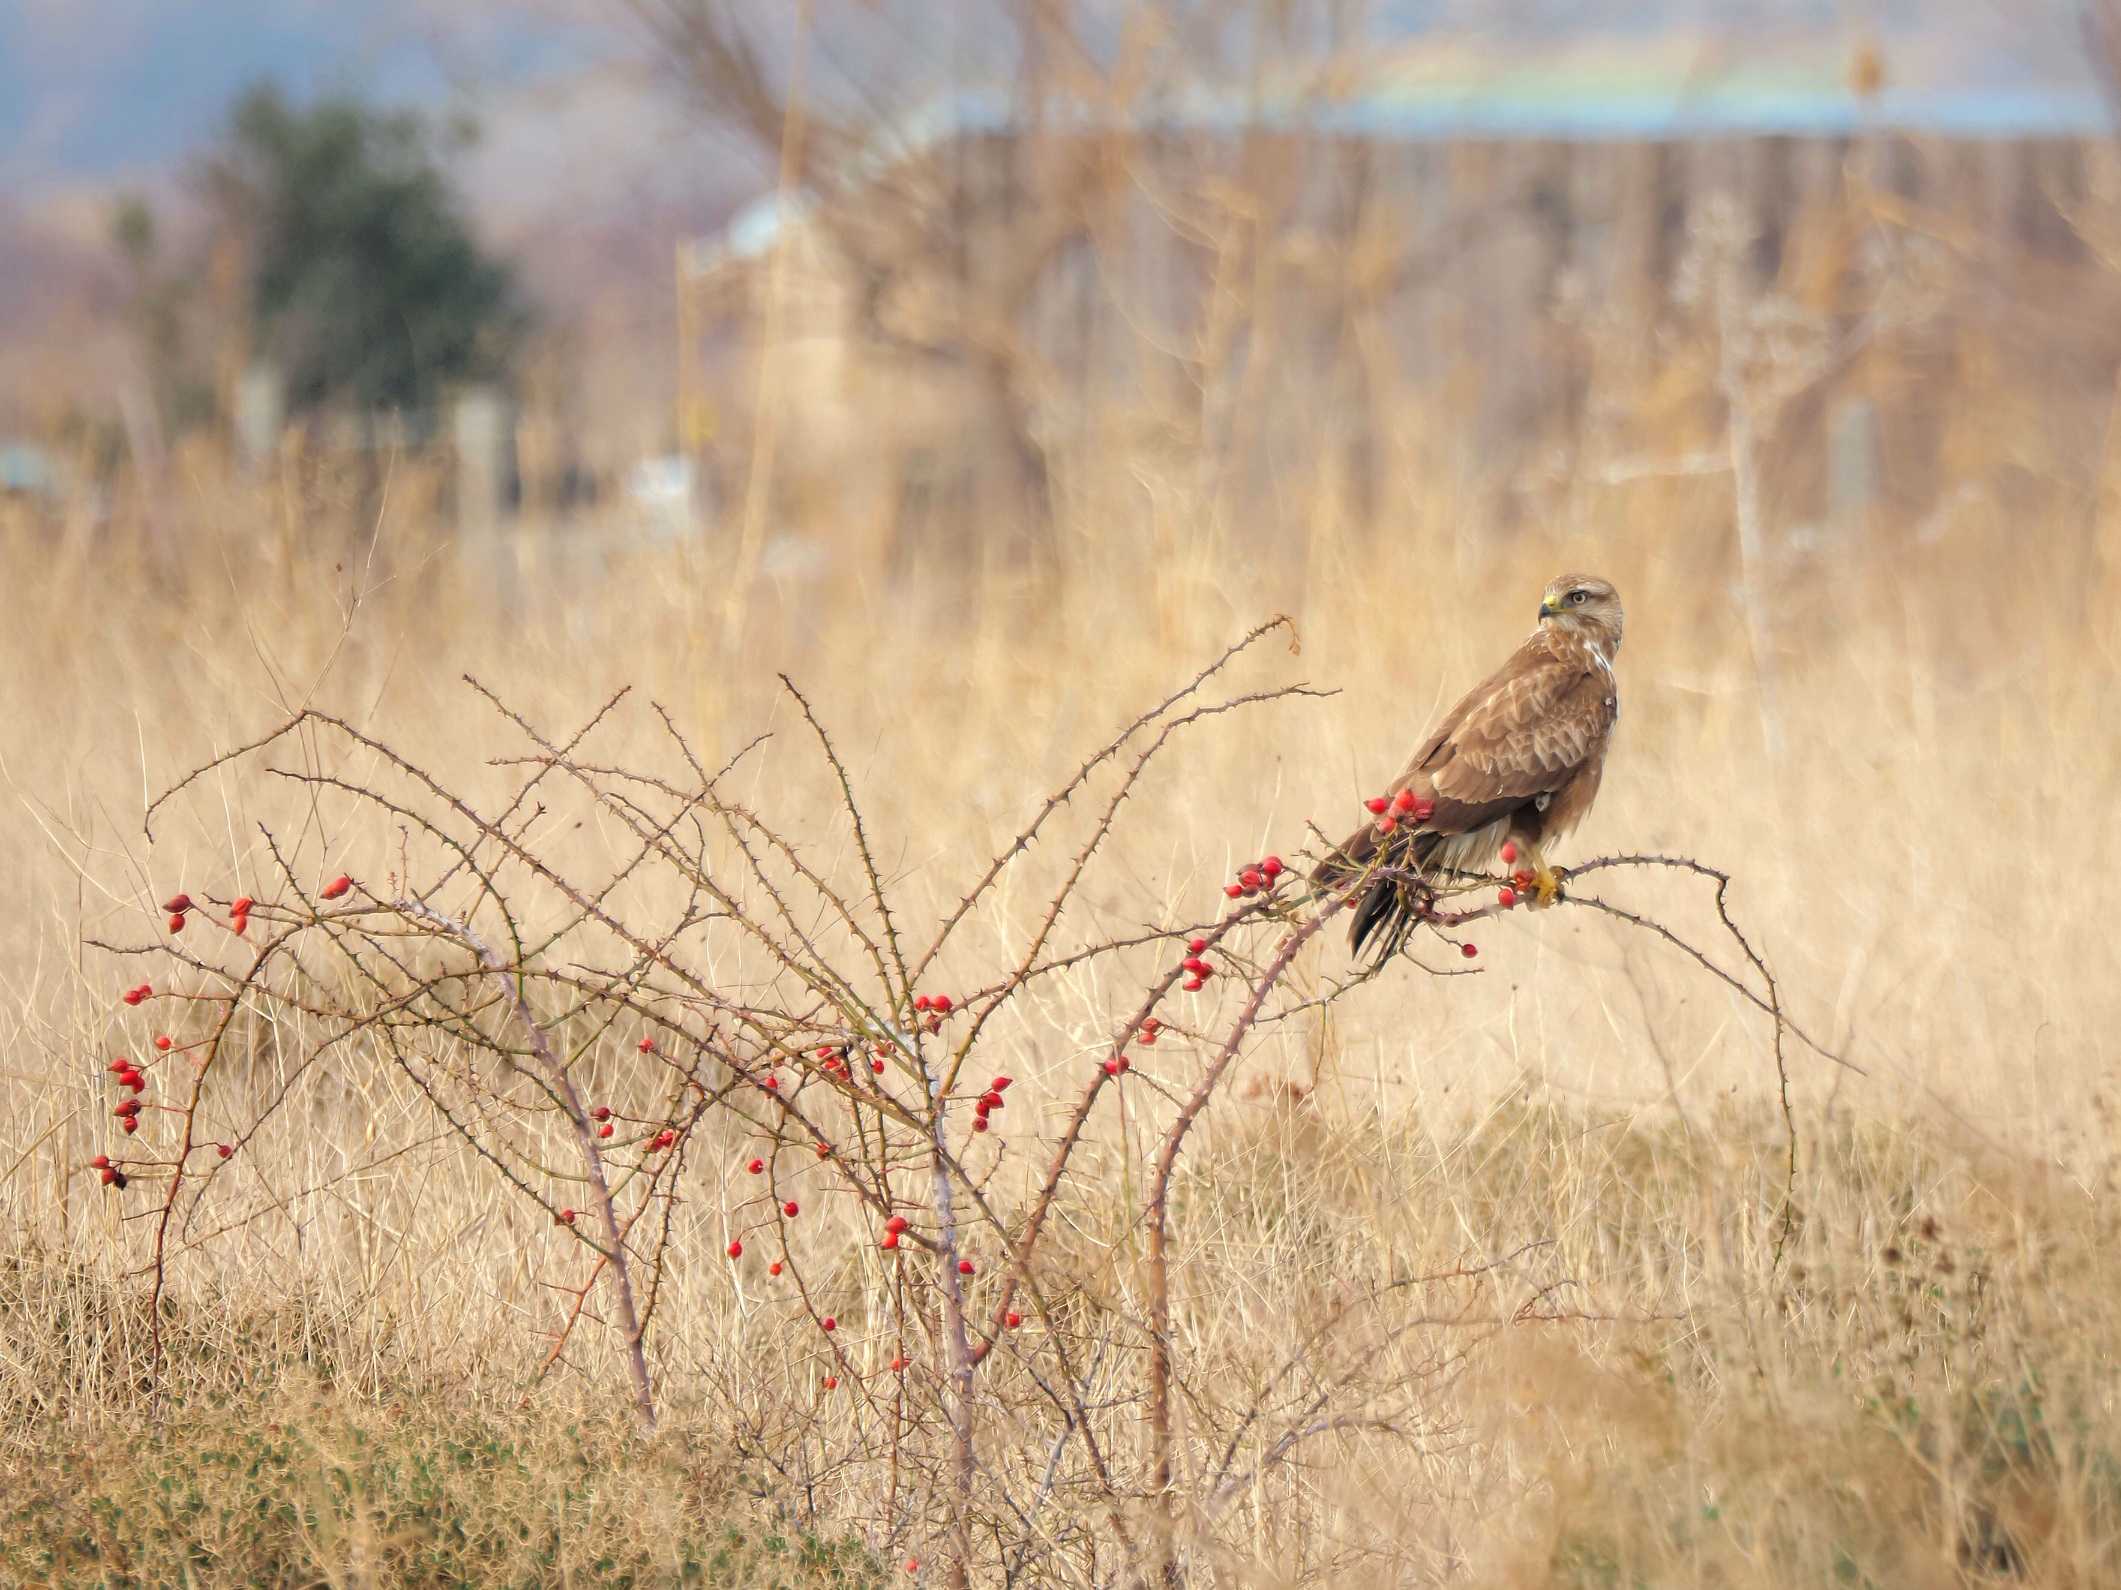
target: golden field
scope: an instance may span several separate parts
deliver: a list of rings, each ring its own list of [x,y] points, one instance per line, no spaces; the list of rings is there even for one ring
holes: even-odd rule
[[[1709,484],[1603,493],[1572,537],[1520,532],[1471,553],[1440,503],[1371,540],[1320,527],[1299,577],[1268,577],[1201,523],[1146,526],[1090,500],[1067,525],[1055,583],[948,570],[900,590],[852,577],[767,589],[740,657],[725,653],[713,547],[533,542],[566,578],[523,577],[505,599],[432,528],[384,513],[373,538],[327,526],[291,555],[273,520],[296,507],[201,486],[183,526],[209,552],[170,570],[128,545],[9,535],[8,714],[6,1524],[0,1574],[11,1582],[818,1582],[892,1575],[930,1547],[870,1466],[820,1464],[801,1486],[765,1460],[778,1402],[817,1394],[758,1291],[732,1287],[716,1241],[736,1173],[703,1156],[687,1198],[700,1223],[649,1340],[667,1424],[654,1446],[629,1435],[609,1346],[581,1338],[565,1370],[531,1385],[567,1255],[439,1136],[402,1083],[354,1058],[302,1099],[300,1120],[245,1147],[244,1215],[174,1264],[163,1403],[146,1401],[137,1232],[82,1166],[103,1145],[102,1056],[147,1032],[114,998],[129,972],[87,940],[153,938],[152,902],[178,887],[227,893],[257,865],[255,825],[301,827],[300,802],[240,770],[192,794],[148,845],[141,808],[192,766],[315,700],[475,790],[520,743],[458,680],[473,673],[542,725],[571,726],[623,685],[663,702],[715,748],[790,725],[770,678],[787,668],[834,730],[902,899],[940,909],[1088,748],[1262,616],[1288,611],[1302,649],[1269,643],[1247,682],[1307,681],[1337,693],[1203,728],[1141,788],[1091,911],[1115,924],[1203,911],[1230,864],[1342,824],[1429,716],[1524,628],[1539,583],[1564,565],[1609,573],[1629,601],[1622,728],[1600,805],[1570,854],[1689,854],[1734,874],[1733,904],[1805,1027],[1848,1068],[1791,1043],[1796,1227],[1778,1255],[1785,1146],[1767,1024],[1656,941],[1575,909],[1481,925],[1478,977],[1395,969],[1302,1030],[1261,1040],[1190,1153],[1180,1321],[1205,1401],[1237,1400],[1315,1330],[1390,1342],[1340,1411],[1228,1503],[1193,1560],[1216,1583],[1800,1583],[2105,1582],[2114,1572],[2113,1116],[2104,1061],[2118,993],[2101,855],[2117,746],[2109,570],[2017,525],[1971,522],[1934,544],[1790,569],[1779,599],[1786,753],[1768,761]],[[1069,1235],[1105,1286],[1127,1289],[1137,1127],[1098,1117],[1105,1186]],[[1006,1040],[1027,1098],[1057,1097],[1094,1043],[1099,988],[1082,988]],[[820,838],[830,815],[817,767],[773,754],[744,798]],[[954,971],[969,984],[1022,932],[1025,902],[1001,896]],[[1701,931],[1700,892],[1627,883],[1629,903]],[[351,870],[389,865],[387,834],[330,834]],[[1073,1583],[1114,1570],[1062,1544],[1040,1576]],[[1308,952],[1316,979],[1345,957],[1337,934]],[[1497,1268],[1376,1294],[1393,1277]],[[637,724],[609,752],[653,754]]]
[[[1036,1354],[983,1384],[970,1416],[980,1479],[972,1583],[1126,1584],[1142,1567],[1112,1531],[1167,1529],[1190,1582],[1265,1585],[2104,1584],[2121,1576],[2121,1424],[2110,1040],[2121,1001],[2103,846],[2116,818],[2116,568],[2100,486],[1980,496],[1942,520],[1785,551],[1759,577],[1780,748],[1769,753],[1724,474],[1571,483],[1540,513],[1500,527],[1412,467],[1366,529],[1316,483],[1291,483],[1290,535],[1265,549],[1222,521],[1182,454],[1121,441],[1065,479],[1044,563],[937,556],[892,573],[835,557],[829,525],[791,530],[733,630],[730,538],[532,524],[469,547],[441,528],[413,465],[358,519],[327,484],[236,487],[203,455],[175,469],[158,544],[126,523],[5,525],[5,1025],[0,1580],[11,1583],[905,1583],[947,1554],[933,1452],[882,1438],[762,1259],[723,1257],[754,1203],[741,1123],[706,1119],[680,1174],[647,1351],[663,1427],[633,1433],[616,1340],[597,1307],[544,1373],[580,1250],[444,1129],[404,1073],[358,1042],[296,1067],[304,1032],[264,1033],[205,1115],[257,1126],[171,1252],[159,1326],[150,1322],[144,1203],[85,1169],[110,1143],[108,1056],[142,1052],[166,1017],[118,1002],[133,980],[184,981],[168,952],[228,953],[210,920],[172,946],[155,902],[268,891],[274,845],[309,879],[395,875],[406,838],[374,812],[274,766],[385,788],[380,758],[321,731],[216,769],[142,828],[146,805],[198,766],[315,705],[496,809],[527,741],[464,677],[556,736],[631,691],[584,753],[617,769],[670,764],[655,702],[711,766],[770,733],[733,776],[737,798],[839,881],[858,875],[831,783],[776,675],[801,688],[838,746],[896,909],[918,938],[1086,755],[1273,614],[1290,619],[1232,665],[1230,690],[1317,689],[1194,725],[1150,766],[1062,925],[1083,942],[1214,920],[1232,867],[1345,829],[1430,718],[1516,642],[1549,575],[1594,569],[1627,599],[1620,730],[1597,810],[1563,856],[1686,855],[1731,874],[1730,904],[1813,1046],[1786,1037],[1787,1116],[1770,1022],[1657,936],[1577,905],[1476,923],[1477,961],[1433,952],[1251,1036],[1185,1149],[1173,1202],[1172,1333],[1182,1392],[1174,1502],[1144,1500],[1141,1195],[1158,1134],[1208,1045],[1168,1041],[1091,1124],[1047,1254],[1085,1406],[1113,1479],[1099,1488],[1035,1388]],[[1015,1076],[1007,1149],[982,1145],[981,1186],[1008,1203],[1155,966],[1147,951],[1056,978],[982,1037],[978,1063]],[[849,1379],[882,1379],[889,1292],[862,1207],[812,1181],[786,1249],[828,1288]],[[964,991],[991,985],[1019,957],[1071,852],[1056,834],[981,902],[936,975]],[[1697,879],[1613,873],[1595,890],[1739,967]],[[608,811],[565,784],[523,818],[542,850],[593,870],[627,851]],[[1291,972],[1306,997],[1348,970],[1334,929]],[[643,887],[629,909],[669,922],[676,896]],[[624,1089],[618,1040],[583,1063]]]

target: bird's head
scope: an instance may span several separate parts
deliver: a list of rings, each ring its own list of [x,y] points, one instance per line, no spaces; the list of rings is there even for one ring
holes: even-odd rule
[[[1594,645],[1609,659],[1621,643],[1624,621],[1622,604],[1614,585],[1599,577],[1582,574],[1565,574],[1551,581],[1544,590],[1538,616],[1541,628],[1558,628]]]

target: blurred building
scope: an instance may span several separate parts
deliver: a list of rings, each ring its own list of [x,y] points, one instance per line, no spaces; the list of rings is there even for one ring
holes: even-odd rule
[[[1418,469],[1480,484],[1505,524],[1555,478],[1717,468],[1718,429],[1732,400],[1771,405],[1778,521],[1828,533],[1934,510],[1970,417],[1945,401],[2022,366],[2039,372],[2045,410],[1979,416],[2026,465],[2084,443],[2081,397],[2111,390],[2121,339],[2108,233],[2121,241],[2121,170],[2099,81],[2066,37],[1998,56],[1943,25],[1878,39],[1832,31],[1726,43],[1681,30],[1573,39],[1416,37],[1233,86],[1163,83],[1122,109],[1017,95],[954,94],[885,131],[832,191],[763,202],[683,254],[696,401],[744,416],[758,393],[779,394],[776,489],[795,518],[810,510],[875,538],[881,557],[902,562],[1025,491],[1063,490],[1083,459],[1125,447],[1197,449],[1229,525],[1271,528],[1290,481],[1322,482],[1342,515],[1367,523],[1389,508],[1395,475]],[[751,457],[748,428],[732,424],[708,452],[739,475]],[[1741,373],[1716,350],[1764,340]],[[761,382],[760,349],[770,340],[777,369]],[[1692,427],[1702,450],[1669,450]]]

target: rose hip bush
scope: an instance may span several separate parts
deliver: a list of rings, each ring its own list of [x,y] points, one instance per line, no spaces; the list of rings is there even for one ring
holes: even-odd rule
[[[728,792],[747,755],[709,769],[666,713],[650,707],[666,754],[655,768],[601,762],[597,735],[634,706],[620,696],[567,736],[554,736],[481,691],[521,740],[503,798],[485,804],[342,719],[309,711],[192,775],[165,802],[217,768],[296,784],[322,820],[260,833],[247,893],[190,880],[159,909],[160,941],[105,946],[172,969],[115,995],[149,1036],[106,1062],[114,1139],[89,1163],[139,1233],[157,1333],[164,1287],[223,1180],[264,1133],[298,1130],[275,1091],[238,1085],[263,1035],[302,1034],[288,1076],[366,1056],[396,1069],[482,1167],[578,1251],[547,1366],[586,1328],[612,1338],[644,1433],[670,1387],[656,1356],[657,1306],[684,1257],[711,1251],[761,1327],[707,1377],[744,1407],[749,1455],[804,1495],[860,1475],[881,1549],[912,1546],[956,1583],[1011,1578],[1061,1559],[1082,1579],[1179,1575],[1232,1508],[1326,1433],[1419,1445],[1418,1390],[1458,1359],[1427,1331],[1384,1324],[1384,1302],[1418,1295],[1428,1321],[1531,1317],[1553,1306],[1513,1253],[1349,1288],[1235,1378],[1201,1326],[1217,1301],[1185,1262],[1185,1224],[1209,1191],[1185,1179],[1187,1141],[1254,1047],[1378,974],[1291,977],[1303,950],[1373,878],[1319,895],[1277,854],[1242,863],[1196,911],[1121,934],[1081,926],[1074,905],[1148,771],[1197,724],[1315,693],[1298,684],[1230,687],[1231,665],[1285,625],[1266,624],[1091,754],[950,904],[917,933],[878,859],[850,774],[807,702],[789,687],[838,812],[832,843],[801,845]],[[1035,1099],[1019,1074],[1035,1050],[1016,1006],[1059,984],[1088,1012],[1072,1059],[1039,1058]],[[981,967],[959,942],[1036,852],[1048,862],[1036,908],[1015,906],[1007,958]],[[1441,935],[1516,904],[1506,877],[1425,889],[1424,926]],[[1741,938],[1741,976],[1647,920],[1574,893],[1565,897],[1658,932],[1765,1011],[1785,1030],[1773,982]],[[1094,1139],[1102,1110],[1144,1140],[1145,1181],[1115,1188]],[[567,802],[601,826],[605,849],[574,847],[544,819]],[[779,1390],[761,1393],[760,1341],[771,1344]],[[1099,1223],[1125,1245],[1124,1261],[1081,1234]],[[1705,869],[1661,858],[1617,858],[1576,869],[1655,864]],[[1418,815],[1371,800],[1381,824]]]

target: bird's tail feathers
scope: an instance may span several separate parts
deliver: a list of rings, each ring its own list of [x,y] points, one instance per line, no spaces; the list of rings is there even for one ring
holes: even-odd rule
[[[1380,835],[1374,825],[1366,825],[1344,840],[1312,872],[1312,882],[1328,888],[1344,885],[1382,866],[1400,872],[1425,871],[1448,836],[1430,831],[1403,831],[1397,835]],[[1381,962],[1397,952],[1433,895],[1422,883],[1398,878],[1378,877],[1371,882],[1354,908],[1350,936],[1351,951],[1360,957],[1366,943],[1378,934],[1376,959]]]
[[[1331,888],[1348,882],[1370,869],[1378,854],[1380,836],[1373,825],[1366,824],[1343,840],[1311,871],[1311,882],[1323,888]]]

